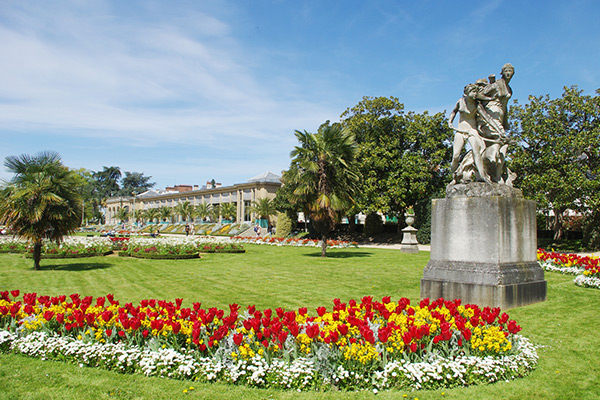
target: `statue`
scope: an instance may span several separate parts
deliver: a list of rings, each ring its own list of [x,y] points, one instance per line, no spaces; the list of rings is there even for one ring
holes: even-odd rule
[[[508,147],[511,142],[506,133],[508,127],[507,105],[512,93],[509,83],[514,74],[514,67],[510,64],[505,64],[502,69],[501,79],[496,80],[494,75],[490,75],[487,79],[479,79],[473,84],[468,84],[464,89],[464,95],[457,103],[449,118],[449,124],[455,131],[452,166],[453,180],[452,184],[467,183],[474,181],[505,184],[511,186],[515,175],[505,166],[505,158]],[[460,155],[464,145],[467,140],[471,148],[460,161]],[[454,129],[453,122],[457,112],[460,116],[458,127]]]

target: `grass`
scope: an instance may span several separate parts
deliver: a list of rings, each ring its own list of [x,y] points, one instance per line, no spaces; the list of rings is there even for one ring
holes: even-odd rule
[[[31,271],[31,261],[14,254],[0,254],[0,290],[15,289],[49,295],[78,293],[85,295],[100,296],[112,292],[120,302],[137,302],[145,298],[168,299],[183,298],[186,305],[198,300],[206,307],[227,308],[229,303],[254,304],[259,308],[273,308],[281,306],[289,308],[326,306],[330,308],[335,297],[345,300],[371,295],[379,299],[384,296],[407,297],[414,302],[419,298],[419,281],[429,256],[425,251],[414,255],[383,249],[345,249],[331,250],[327,259],[320,258],[318,249],[246,245],[247,254],[209,254],[200,260],[148,260],[112,257],[97,257],[83,260],[42,260],[42,271]],[[547,273],[548,297],[547,302],[510,310],[509,315],[522,325],[524,334],[543,347],[539,349],[540,365],[529,377],[513,381],[475,387],[413,392],[383,391],[375,397],[384,399],[403,398],[404,393],[411,399],[524,399],[537,397],[547,399],[599,399],[600,391],[597,380],[600,375],[600,347],[597,342],[600,329],[600,290],[575,287],[570,276]],[[51,362],[3,353],[0,357],[0,397],[10,399],[60,399],[64,398],[95,399],[113,398],[126,399],[160,399],[183,398],[206,399],[370,399],[376,396],[369,392],[349,392],[301,393],[212,384],[198,385],[188,382],[121,374],[57,362]]]

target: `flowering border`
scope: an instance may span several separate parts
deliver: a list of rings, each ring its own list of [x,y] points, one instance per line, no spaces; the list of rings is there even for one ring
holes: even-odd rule
[[[576,254],[570,254],[553,252],[547,252],[542,249],[538,249],[537,254],[538,261],[541,267],[546,271],[559,273],[567,275],[576,275],[574,282],[576,286],[591,288],[600,289],[600,257],[594,256],[580,256]]]
[[[39,332],[34,332],[23,336],[4,330],[0,330],[0,351],[17,353],[42,359],[66,361],[89,367],[96,367],[123,373],[136,373],[174,379],[243,384],[251,387],[308,390],[316,388],[324,390],[339,387],[378,391],[384,389],[434,389],[490,383],[527,376],[537,366],[538,358],[535,346],[527,339],[519,335],[515,335],[515,342],[520,350],[518,354],[498,358],[488,357],[461,356],[451,359],[438,356],[431,356],[427,362],[412,362],[401,360],[389,363],[380,371],[374,371],[369,374],[356,373],[338,365],[330,377],[323,377],[316,367],[314,360],[304,357],[296,359],[289,363],[282,360],[274,360],[270,363],[258,356],[245,360],[237,360],[198,357],[191,351],[179,351],[169,348],[160,348],[130,346],[122,342],[116,344],[91,342]]]
[[[228,314],[215,308],[202,309],[198,302],[190,308],[183,307],[183,299],[176,299],[175,303],[159,300],[143,300],[138,307],[128,303],[123,306],[111,295],[94,300],[90,295],[82,298],[77,294],[50,297],[26,292],[19,301],[20,290],[0,291],[0,339],[0,351],[11,351],[46,358],[71,360],[80,364],[128,372],[213,382],[217,381],[246,384],[250,386],[289,388],[304,390],[338,388],[348,390],[394,388],[434,388],[460,386],[515,378],[528,374],[537,364],[537,353],[529,341],[517,334],[521,328],[498,308],[480,308],[474,305],[461,305],[460,300],[426,299],[413,307],[405,297],[396,302],[385,296],[380,303],[368,295],[359,303],[351,299],[347,304],[335,298],[333,311],[317,306],[315,315],[309,315],[306,306],[292,312],[281,308],[259,311],[252,305],[242,312],[237,304],[230,305]]]
[[[323,240],[296,238],[286,238],[266,236],[258,236],[254,237],[250,236],[234,236],[229,239],[233,242],[264,245],[283,246],[306,247],[315,247],[320,248]],[[327,240],[327,248],[339,248],[358,247],[358,242],[351,242],[335,240]]]

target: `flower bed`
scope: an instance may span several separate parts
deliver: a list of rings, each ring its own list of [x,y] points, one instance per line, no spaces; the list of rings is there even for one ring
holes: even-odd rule
[[[210,242],[199,242],[198,247],[199,251],[203,253],[245,253],[246,251],[241,244],[234,243],[220,242]]]
[[[414,306],[405,297],[395,302],[385,296],[380,302],[365,296],[360,303],[353,300],[344,303],[336,299],[331,310],[319,306],[312,314],[304,307],[297,310],[274,309],[258,310],[252,305],[242,311],[237,304],[230,305],[227,311],[214,308],[205,309],[197,302],[189,308],[183,307],[183,301],[143,300],[137,307],[130,303],[122,305],[111,295],[94,299],[77,295],[50,297],[29,293],[20,298],[19,290],[0,292],[0,351],[9,351],[50,359],[69,360],[76,363],[124,372],[203,381],[240,383],[255,387],[275,387],[301,390],[339,388],[350,390],[360,389],[409,388],[416,389],[461,386],[511,379],[528,374],[537,364],[537,354],[533,345],[519,334],[520,327],[498,308],[484,308],[441,299],[431,302],[427,299]]]
[[[574,282],[577,286],[600,289],[600,258],[596,256],[580,256],[576,254],[568,254],[553,252],[547,252],[542,249],[538,249],[537,256],[539,263],[544,270],[551,272],[557,272],[562,274],[575,275]]]
[[[242,245],[219,240],[202,239],[190,237],[182,237],[180,238],[162,238],[158,239],[136,238],[131,239],[119,254],[121,256],[127,256],[143,258],[173,259],[199,258],[199,252],[208,253],[245,253]]]
[[[284,238],[264,236],[262,237],[248,237],[236,236],[231,238],[232,241],[239,243],[264,244],[268,245],[283,246],[310,247],[316,247],[320,248],[322,244],[322,241],[313,239],[291,238]],[[352,242],[332,240],[327,240],[327,247],[332,248],[339,248],[358,247],[357,242]]]
[[[112,250],[121,250],[126,247],[127,247],[127,244],[130,239],[130,237],[124,236],[122,237],[109,237],[110,243],[111,241]]]
[[[112,253],[112,247],[110,242],[105,238],[101,238],[97,237],[91,238],[72,237],[65,240],[59,244],[48,241],[44,241],[42,247],[42,258],[48,259],[75,258],[102,256],[107,255]],[[20,241],[25,248],[25,253],[26,257],[31,258],[33,254],[33,245],[24,241]]]
[[[27,243],[21,240],[16,239],[12,238],[0,238],[0,253],[25,253],[27,250]]]

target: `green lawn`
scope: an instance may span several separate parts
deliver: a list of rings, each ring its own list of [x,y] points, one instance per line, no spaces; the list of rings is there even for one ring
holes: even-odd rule
[[[247,245],[247,254],[210,254],[199,260],[166,261],[109,257],[69,260],[42,260],[42,271],[33,272],[32,261],[13,254],[0,254],[0,290],[12,289],[49,295],[79,293],[83,295],[101,296],[112,292],[120,302],[137,302],[145,298],[168,299],[183,298],[186,305],[199,300],[206,307],[226,308],[230,302],[244,306],[253,304],[260,308],[284,307],[289,308],[327,306],[330,310],[335,297],[345,300],[371,295],[380,299],[384,296],[405,297],[418,301],[420,277],[430,254],[425,252],[415,255],[403,254],[396,250],[362,248],[330,250],[328,259],[319,258],[319,249]],[[197,385],[190,382],[126,375],[57,362],[51,362],[14,355],[0,354],[0,399],[102,399],[106,398],[137,399],[203,398],[210,399],[364,399],[369,398],[402,399],[405,393],[409,399],[525,399],[532,398],[555,399],[600,399],[600,344],[600,290],[579,288],[572,283],[572,277],[547,273],[548,298],[546,302],[509,311],[510,316],[520,323],[524,334],[543,347],[539,349],[540,363],[536,371],[527,378],[490,385],[448,390],[411,392],[383,391],[378,394],[337,392],[301,393],[212,384]],[[192,385],[194,389],[184,393]]]

